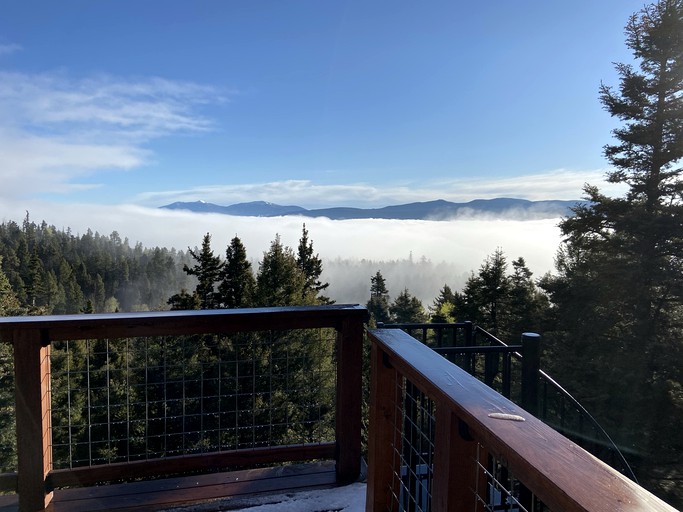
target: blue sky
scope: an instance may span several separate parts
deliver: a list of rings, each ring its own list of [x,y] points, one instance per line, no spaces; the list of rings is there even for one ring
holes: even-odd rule
[[[602,109],[597,97],[600,82],[617,85],[612,63],[629,61],[622,31],[629,15],[644,5],[641,1],[615,0],[453,2],[449,1],[159,1],[39,1],[3,1],[0,27],[0,201],[11,201],[16,208],[35,203],[157,206],[177,200],[204,200],[224,204],[257,199],[313,207],[336,205],[373,206],[434,199],[466,200],[481,197],[512,196],[532,199],[579,198],[583,182],[599,183],[606,167],[601,151],[616,123]]]

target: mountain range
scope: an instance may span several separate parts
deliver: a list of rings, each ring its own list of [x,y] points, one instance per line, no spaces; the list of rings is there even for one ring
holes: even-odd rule
[[[176,202],[159,207],[174,210],[187,210],[200,213],[217,213],[235,216],[268,217],[285,216],[324,217],[334,220],[361,219],[381,219],[448,220],[470,216],[481,215],[498,218],[531,218],[536,219],[553,218],[571,215],[571,208],[582,202],[574,200],[550,200],[534,201],[512,198],[497,198],[493,199],[478,199],[463,203],[458,203],[441,200],[419,202],[375,208],[336,207],[317,209],[308,209],[294,205],[282,205],[261,201],[246,202],[224,206],[202,201],[188,202]]]

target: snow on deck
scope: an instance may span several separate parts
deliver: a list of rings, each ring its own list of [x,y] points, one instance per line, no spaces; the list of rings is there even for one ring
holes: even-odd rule
[[[346,486],[327,489],[285,493],[237,499],[226,498],[205,503],[167,509],[160,512],[207,512],[232,511],[265,512],[365,512],[366,483],[356,483]]]

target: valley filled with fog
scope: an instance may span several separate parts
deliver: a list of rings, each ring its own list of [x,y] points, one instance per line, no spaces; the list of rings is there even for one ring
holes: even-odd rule
[[[369,296],[370,277],[379,270],[385,278],[392,299],[406,287],[428,307],[444,284],[459,291],[472,270],[477,270],[487,256],[500,247],[510,261],[522,256],[536,278],[553,269],[554,258],[560,242],[559,219],[528,220],[511,218],[469,217],[446,221],[369,219],[357,220],[332,220],[325,218],[281,217],[236,217],[217,214],[201,214],[183,211],[173,211],[130,205],[58,205],[36,202],[30,205],[30,219],[39,223],[43,221],[60,229],[70,228],[73,234],[85,233],[89,229],[107,236],[115,230],[132,245],[139,243],[146,247],[158,246],[186,250],[200,245],[204,233],[211,233],[213,251],[223,257],[230,238],[239,235],[247,250],[248,257],[256,265],[276,235],[280,235],[283,244],[296,249],[305,222],[315,249],[323,261],[323,280],[331,284],[326,294],[338,302],[349,303],[365,303]],[[27,212],[10,208],[0,208],[0,219],[20,222]]]

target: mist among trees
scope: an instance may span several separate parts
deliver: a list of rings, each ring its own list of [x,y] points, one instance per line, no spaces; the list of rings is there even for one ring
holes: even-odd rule
[[[661,0],[632,15],[626,26],[626,44],[632,51],[638,65],[616,64],[619,86],[601,85],[599,99],[618,124],[603,152],[611,167],[605,180],[627,187],[624,197],[607,196],[591,183],[584,190],[586,200],[559,224],[565,240],[558,249],[555,272],[534,277],[521,254],[511,259],[499,248],[468,274],[444,279],[438,292],[427,305],[415,295],[415,287],[397,280],[393,273],[396,263],[334,261],[331,265],[342,271],[326,273],[305,224],[295,250],[276,235],[258,262],[250,259],[239,237],[217,243],[206,232],[199,247],[180,250],[132,246],[116,232],[106,236],[90,232],[79,235],[25,218],[21,225],[11,221],[0,224],[0,315],[91,313],[156,309],[202,309],[327,304],[334,300],[335,280],[354,265],[363,272],[362,284],[348,294],[361,294],[374,322],[450,322],[471,320],[505,340],[517,340],[523,331],[537,331],[544,337],[543,365],[594,414],[625,451],[643,484],[673,503],[683,503],[683,340],[683,183],[680,162],[683,157],[683,0]],[[414,274],[433,265],[410,260]]]

